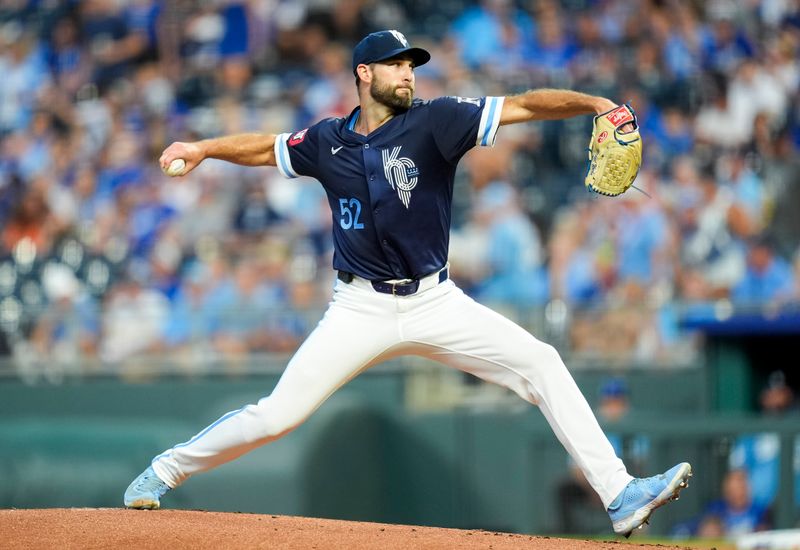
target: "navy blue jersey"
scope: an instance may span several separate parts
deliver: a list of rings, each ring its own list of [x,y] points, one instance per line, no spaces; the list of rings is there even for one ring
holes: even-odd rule
[[[346,118],[330,118],[293,134],[281,134],[276,138],[275,150],[278,168],[285,177],[309,176],[318,179],[326,190],[333,216],[334,268],[371,280],[417,279],[443,268],[447,261],[454,178],[458,161],[474,145],[493,146],[497,130],[504,97],[471,98],[443,97],[431,101],[415,100],[409,110],[396,116],[367,136],[360,135],[353,130],[359,113],[358,107]]]

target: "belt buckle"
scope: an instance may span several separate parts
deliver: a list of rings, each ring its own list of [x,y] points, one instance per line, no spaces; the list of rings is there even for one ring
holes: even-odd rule
[[[403,286],[405,286],[412,283],[414,281],[409,281],[407,282],[398,282],[390,283],[391,285],[392,292],[392,296],[405,296],[405,294],[398,294],[397,291],[398,287]]]
[[[419,281],[411,280],[405,280],[387,283],[391,285],[391,292],[392,296],[405,296],[410,295],[405,293],[398,294],[397,289],[401,287],[405,287],[413,284]]]

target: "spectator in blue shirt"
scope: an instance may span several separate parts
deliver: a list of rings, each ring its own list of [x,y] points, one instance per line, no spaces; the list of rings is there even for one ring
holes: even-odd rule
[[[742,470],[732,470],[724,477],[722,485],[722,499],[713,502],[708,505],[703,515],[703,520],[713,517],[719,520],[722,526],[724,536],[731,537],[763,530],[769,527],[769,520],[765,509],[753,502],[746,472]]]
[[[747,253],[747,267],[743,278],[733,287],[731,295],[734,302],[747,305],[751,304],[780,301],[791,298],[795,284],[793,271],[789,262],[776,254],[772,245],[768,239],[762,237],[751,241]]]
[[[753,44],[742,28],[737,27],[731,17],[720,17],[711,25],[712,37],[706,53],[705,64],[708,69],[731,73],[742,60],[753,56],[755,52]]]
[[[768,529],[771,525],[766,509],[753,501],[746,472],[740,469],[729,470],[722,482],[722,498],[715,500],[708,504],[702,514],[694,519],[677,525],[672,530],[672,537],[683,538],[691,536],[705,538],[732,538],[742,535]]]
[[[28,126],[37,106],[37,100],[42,90],[48,86],[51,80],[43,47],[30,31],[26,29],[18,21],[11,21],[0,27],[0,88],[0,134],[16,131],[24,131]]]
[[[466,65],[474,69],[484,66],[495,67],[519,64],[533,43],[534,23],[528,15],[514,7],[510,0],[484,0],[479,5],[467,10],[454,22],[451,30],[461,50],[462,59]]]
[[[478,216],[484,224],[484,228],[488,239],[488,254],[486,260],[488,275],[477,287],[476,298],[483,301],[522,305],[543,304],[548,297],[547,278],[542,263],[542,247],[539,233],[536,227],[519,207],[515,191],[508,183],[501,181],[493,181],[480,191],[476,207]]]
[[[630,194],[621,201],[616,220],[618,230],[616,239],[618,276],[621,280],[634,279],[646,285],[654,281],[658,265],[659,257],[667,255],[666,250],[669,244],[669,223],[661,206],[653,201],[647,201],[644,197],[637,194]]]
[[[529,61],[534,67],[555,75],[565,71],[570,63],[577,53],[577,48],[566,32],[564,19],[557,11],[549,10],[543,10],[537,21],[537,30],[536,37],[531,46],[527,56]]]
[[[757,506],[767,509],[774,503],[780,484],[780,439],[776,433],[757,433],[742,436],[736,441],[729,458],[729,466],[733,469],[740,469],[746,472],[751,489],[753,502]],[[781,371],[776,371],[770,374],[767,385],[759,395],[762,414],[773,418],[777,418],[791,412],[797,412],[797,404],[793,390],[786,382],[785,374]],[[795,502],[800,504],[800,468],[796,463],[794,480],[795,492]],[[800,443],[798,438],[795,443]]]

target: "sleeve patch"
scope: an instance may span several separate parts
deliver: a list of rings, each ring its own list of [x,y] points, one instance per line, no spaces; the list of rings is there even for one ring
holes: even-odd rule
[[[304,129],[299,131],[294,134],[289,138],[288,143],[289,146],[296,146],[304,140],[306,135],[308,131],[308,127]]]
[[[469,103],[474,105],[479,108],[481,104],[481,100],[482,99],[478,98],[456,97],[458,103]]]

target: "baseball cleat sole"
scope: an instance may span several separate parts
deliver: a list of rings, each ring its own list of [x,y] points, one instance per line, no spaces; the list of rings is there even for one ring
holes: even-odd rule
[[[623,520],[613,524],[614,531],[617,533],[629,538],[633,531],[637,529],[642,529],[649,521],[650,516],[655,510],[671,501],[679,500],[679,492],[689,486],[689,478],[693,475],[690,463],[682,463],[677,471],[661,493],[648,503],[635,511],[634,513]]]
[[[123,502],[126,508],[133,509],[147,509],[152,510],[159,509],[161,497],[171,489],[157,476],[151,465],[138,476],[129,486],[126,490],[123,498]]]
[[[156,510],[160,508],[160,503],[149,500],[142,499],[140,500],[136,500],[129,504],[126,504],[126,508],[135,509]]]

